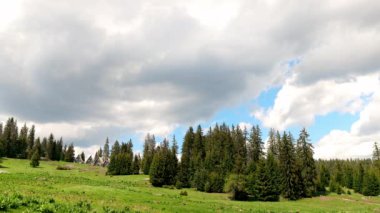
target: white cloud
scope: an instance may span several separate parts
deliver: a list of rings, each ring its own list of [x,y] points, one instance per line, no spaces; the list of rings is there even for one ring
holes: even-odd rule
[[[278,93],[273,108],[256,110],[253,115],[262,121],[265,127],[269,127],[283,130],[293,125],[304,126],[308,126],[312,124],[316,116],[321,115],[325,115],[331,112],[349,113],[353,114],[361,111],[365,103],[365,98],[380,90],[379,73],[356,77],[344,82],[338,82],[331,80],[325,80],[309,85],[300,85],[295,83],[297,75],[289,78]]]
[[[380,122],[380,117],[378,114],[378,109],[380,109],[380,90],[378,90],[373,95],[370,102],[368,104],[360,113],[359,120],[352,124],[350,131],[333,130],[316,143],[315,148],[315,157],[328,159],[331,158],[366,158],[371,157],[373,149],[374,142],[380,142],[380,129],[377,127]]]

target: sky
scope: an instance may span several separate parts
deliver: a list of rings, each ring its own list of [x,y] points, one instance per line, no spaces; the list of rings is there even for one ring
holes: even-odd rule
[[[149,132],[156,135],[159,140],[175,135],[180,145],[187,127],[201,124],[204,129],[221,122],[249,127],[253,125],[261,125],[265,141],[269,128],[274,128],[280,131],[291,131],[296,137],[301,128],[307,128],[314,146],[315,158],[362,158],[371,156],[373,143],[380,140],[380,113],[376,113],[380,105],[380,2],[367,0],[284,1],[266,0],[218,0],[156,1],[102,0],[60,1],[38,0],[33,1],[11,0],[0,0],[0,121],[4,122],[11,116],[15,117],[19,124],[36,125],[38,135],[42,137],[52,132],[66,142],[75,144],[77,152],[85,151],[88,156],[105,143],[105,139],[124,141],[132,139],[135,152],[141,152],[144,136]]]

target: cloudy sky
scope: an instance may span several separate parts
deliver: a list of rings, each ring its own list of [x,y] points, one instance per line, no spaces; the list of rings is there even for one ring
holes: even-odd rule
[[[135,151],[142,151],[142,139],[147,132],[163,137],[175,134],[181,141],[186,127],[200,123],[204,128],[219,122],[246,125],[258,124],[263,127],[264,137],[269,127],[292,131],[295,135],[304,126],[308,129],[315,147],[315,157],[327,158],[370,157],[374,141],[380,141],[380,78],[380,2],[335,0],[325,1],[224,0],[150,1],[101,0],[61,1],[37,0],[32,1],[0,0],[0,122],[11,116],[17,117],[19,123],[36,124],[39,136],[44,136],[52,132],[57,136],[63,136],[66,142],[74,142],[78,149],[92,152],[109,137],[112,141],[133,139]]]

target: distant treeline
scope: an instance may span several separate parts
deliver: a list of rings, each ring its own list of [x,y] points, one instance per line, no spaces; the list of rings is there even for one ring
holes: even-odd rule
[[[132,141],[125,143],[115,142],[110,151],[108,138],[105,143],[104,148],[97,151],[94,160],[91,155],[85,163],[96,165],[108,166],[107,175],[126,175],[143,173],[150,176],[150,182],[157,187],[167,187],[186,188],[193,187],[200,191],[211,192],[231,192],[231,199],[244,200],[278,201],[280,196],[292,200],[334,192],[338,194],[351,193],[350,189],[367,196],[376,196],[380,194],[380,150],[375,142],[372,159],[340,160],[313,160],[313,148],[306,129],[301,130],[296,140],[290,132],[281,132],[270,129],[265,153],[260,126],[254,126],[248,130],[239,127],[216,124],[213,128],[208,128],[206,135],[200,125],[194,130],[191,126],[187,131],[183,140],[180,161],[177,157],[178,151],[177,141],[174,136],[171,143],[166,138],[158,145],[155,136],[149,134],[145,137],[143,155],[134,154]],[[74,145],[67,146],[63,144],[62,138],[57,141],[51,133],[46,139],[35,138],[35,127],[28,128],[25,124],[19,132],[16,119],[10,118],[4,126],[0,123],[0,156],[13,158],[36,159],[42,157],[48,160],[57,160],[85,162],[85,157],[83,152],[74,159]]]
[[[39,137],[35,138],[35,126],[28,128],[25,123],[19,132],[17,122],[14,118],[9,118],[4,126],[0,122],[0,157],[4,157],[26,159],[31,159],[33,155],[41,157],[47,160],[63,161],[72,162],[74,161],[75,152],[73,144],[68,145],[64,145],[62,138],[58,140],[55,139],[53,134],[51,134],[47,137],[42,138],[42,142]]]
[[[232,199],[245,200],[278,201],[280,196],[292,200],[324,194],[329,192],[344,193],[351,193],[350,189],[365,195],[375,196],[380,194],[379,180],[380,172],[380,153],[375,143],[373,159],[361,160],[313,160],[313,147],[309,139],[309,133],[303,128],[296,140],[290,132],[279,133],[272,128],[269,133],[268,144],[265,154],[261,131],[259,126],[255,126],[248,130],[235,126],[230,127],[225,124],[210,127],[205,135],[200,125],[194,130],[191,126],[187,131],[183,141],[181,159],[177,159],[178,149],[175,136],[170,144],[166,138],[158,145],[153,135],[148,134],[145,139],[142,159],[137,155],[133,155],[132,142],[124,143],[120,146],[119,141],[112,147],[110,164],[108,168],[108,173],[113,175],[142,173],[149,174],[152,185],[159,187],[174,186],[178,188],[193,187],[200,191],[211,192],[231,192]]]

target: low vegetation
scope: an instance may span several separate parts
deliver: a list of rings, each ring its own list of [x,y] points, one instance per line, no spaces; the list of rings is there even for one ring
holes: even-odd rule
[[[0,189],[1,193],[0,198],[1,208],[14,212],[147,212],[297,212],[373,212],[380,211],[380,197],[368,197],[351,191],[351,195],[346,194],[338,195],[332,192],[328,195],[302,199],[297,201],[290,201],[280,198],[280,202],[264,202],[258,201],[250,202],[229,200],[230,194],[222,193],[205,193],[191,189],[159,188],[151,186],[147,175],[105,176],[106,168],[81,164],[69,163],[73,170],[56,170],[58,165],[68,165],[64,162],[41,161],[39,167],[35,168],[30,167],[28,160],[10,159],[4,157],[1,170],[8,172],[0,174]]]

